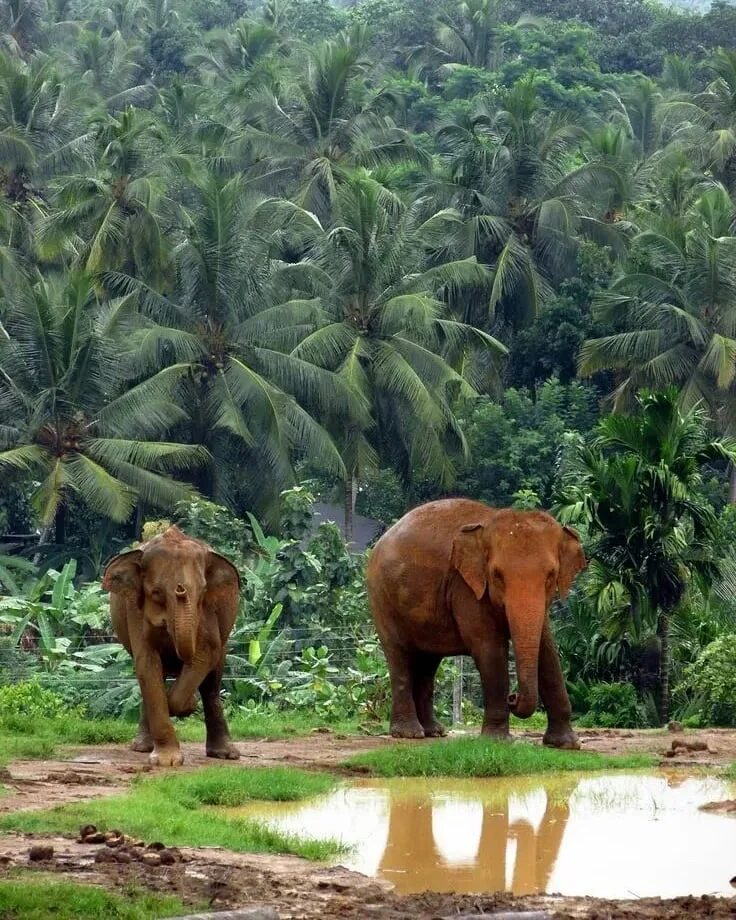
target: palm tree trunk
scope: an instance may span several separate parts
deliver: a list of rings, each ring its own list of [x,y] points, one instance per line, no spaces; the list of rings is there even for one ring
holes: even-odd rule
[[[730,468],[728,503],[732,504],[736,504],[736,465],[732,464]]]
[[[346,544],[351,543],[353,538],[353,523],[355,504],[357,480],[354,472],[351,472],[344,481],[344,535]]]
[[[139,542],[142,538],[144,520],[145,506],[143,501],[139,499],[136,504],[136,509],[134,523],[134,539]]]
[[[64,502],[61,502],[57,510],[55,522],[55,541],[58,546],[62,546],[65,543],[66,529],[65,525],[66,521],[66,506]]]
[[[670,617],[668,612],[660,610],[657,625],[657,633],[660,645],[659,701],[658,706],[660,725],[665,725],[669,720],[670,695],[669,686],[670,662],[671,655],[670,650],[670,638],[669,633]]]

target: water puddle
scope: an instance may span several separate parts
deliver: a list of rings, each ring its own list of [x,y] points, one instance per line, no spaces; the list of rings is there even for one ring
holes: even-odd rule
[[[662,773],[655,775],[630,774],[578,775],[477,780],[406,779],[360,781],[307,803],[259,803],[227,810],[227,814],[257,819],[295,835],[338,839],[354,848],[339,863],[366,874],[390,880],[401,894],[425,891],[469,893],[508,891],[517,894],[550,893],[617,898],[734,893],[729,880],[736,875],[736,817],[699,811],[700,804],[734,797],[734,785],[711,777],[687,777]]]

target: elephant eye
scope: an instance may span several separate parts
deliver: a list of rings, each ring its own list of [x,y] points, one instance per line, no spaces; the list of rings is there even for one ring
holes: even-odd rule
[[[503,584],[504,580],[503,574],[500,569],[494,567],[492,571],[492,576],[494,580],[502,584]]]

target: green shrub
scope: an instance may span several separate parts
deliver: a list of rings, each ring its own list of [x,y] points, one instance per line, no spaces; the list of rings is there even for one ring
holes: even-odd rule
[[[736,725],[736,635],[730,634],[718,637],[703,649],[694,663],[685,668],[683,683],[678,688],[695,694],[701,702],[702,719],[708,724],[731,727]]]
[[[603,682],[591,684],[588,691],[588,713],[577,722],[582,726],[595,726],[609,728],[635,728],[644,726],[647,722],[643,707],[637,696],[635,688],[629,684],[615,682],[607,683]]]
[[[69,713],[68,707],[63,698],[52,691],[43,688],[35,681],[23,681],[11,686],[0,687],[0,717],[3,721],[15,719],[40,718],[53,718]]]

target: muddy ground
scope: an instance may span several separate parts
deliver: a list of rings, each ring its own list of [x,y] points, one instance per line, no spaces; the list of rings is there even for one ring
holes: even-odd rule
[[[235,854],[218,848],[182,849],[183,861],[172,865],[151,866],[135,861],[125,864],[96,862],[94,856],[100,845],[81,844],[66,838],[45,838],[55,848],[52,861],[29,862],[29,850],[39,839],[18,835],[0,837],[0,879],[21,867],[31,871],[54,872],[76,880],[118,889],[133,883],[158,891],[175,894],[191,906],[209,904],[213,910],[264,904],[276,907],[281,918],[388,918],[438,918],[500,910],[548,910],[556,919],[586,917],[592,920],[661,920],[673,918],[736,918],[736,899],[686,898],[667,901],[644,899],[630,902],[548,896],[518,898],[510,895],[466,896],[435,894],[397,896],[388,885],[341,868],[327,868],[292,857]],[[146,757],[117,744],[66,750],[63,760],[15,762],[0,779],[10,792],[0,798],[0,811],[40,808],[122,792],[137,773],[149,771]],[[708,730],[674,734],[664,732],[595,730],[580,733],[584,749],[613,754],[648,752],[662,756],[662,764],[687,770],[699,766],[722,766],[736,761],[736,730]],[[284,740],[239,742],[243,765],[287,764],[309,769],[325,769],[344,774],[343,762],[349,755],[391,743],[386,737],[345,737],[317,732],[307,737]],[[216,763],[204,757],[202,744],[184,744],[186,764],[190,767]],[[541,743],[541,734],[530,732],[518,736]],[[669,757],[673,741],[689,744]]]

